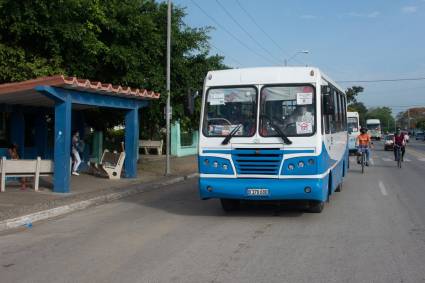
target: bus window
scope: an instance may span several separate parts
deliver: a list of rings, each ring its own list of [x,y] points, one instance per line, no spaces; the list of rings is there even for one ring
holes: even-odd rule
[[[315,130],[315,109],[314,88],[308,84],[303,86],[267,86],[262,88],[260,102],[260,135],[266,137],[270,137],[279,136],[274,127],[279,127],[284,134],[288,136],[306,136],[314,134]]]
[[[212,88],[208,90],[206,100],[203,128],[203,134],[206,136],[226,136],[234,129],[238,127],[239,128],[235,134],[235,136],[251,136],[255,135],[256,119],[257,92],[255,87],[236,87],[234,88]]]
[[[358,118],[356,117],[348,117],[348,132],[350,133],[354,132],[358,132],[359,131],[358,126]]]

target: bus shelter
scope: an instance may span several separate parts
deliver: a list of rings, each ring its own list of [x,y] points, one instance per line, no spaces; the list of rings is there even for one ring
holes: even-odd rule
[[[126,157],[124,163],[125,178],[137,178],[137,165],[139,130],[139,109],[148,106],[150,100],[159,99],[159,93],[142,89],[134,89],[81,79],[73,77],[69,78],[62,76],[51,76],[21,82],[4,84],[0,85],[0,112],[9,114],[9,126],[4,128],[8,128],[7,136],[10,143],[14,143],[18,145],[20,155],[24,158],[39,156],[45,158],[49,156],[47,146],[47,128],[45,116],[47,112],[54,116],[53,145],[52,155],[54,163],[53,191],[65,193],[70,192],[70,176],[71,170],[70,165],[72,130],[72,115],[82,110],[93,108],[106,108],[125,112],[125,128],[124,141]],[[34,118],[35,146],[31,149],[25,148],[25,124],[24,117],[25,113],[31,113]],[[2,119],[0,127],[5,123]]]

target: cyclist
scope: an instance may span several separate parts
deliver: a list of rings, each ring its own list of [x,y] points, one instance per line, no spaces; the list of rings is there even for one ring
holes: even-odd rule
[[[363,127],[360,129],[360,133],[357,137],[356,144],[358,148],[358,152],[361,156],[362,151],[364,151],[366,155],[366,166],[369,166],[370,150],[370,149],[372,146],[371,139],[368,133],[367,134],[368,129]],[[357,161],[360,165],[360,160],[358,156]]]
[[[396,129],[396,133],[393,138],[394,150],[394,158],[396,162],[397,160],[397,147],[400,147],[401,149],[401,161],[405,160],[404,159],[405,149],[407,139],[405,134],[400,131],[402,130],[399,127]]]

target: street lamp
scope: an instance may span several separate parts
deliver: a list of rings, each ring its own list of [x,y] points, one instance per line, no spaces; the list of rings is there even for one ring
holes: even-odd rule
[[[309,51],[307,50],[301,50],[303,51],[299,51],[297,52],[293,55],[287,59],[284,60],[284,65],[287,66],[288,61],[292,60],[293,59],[299,54],[309,54]]]

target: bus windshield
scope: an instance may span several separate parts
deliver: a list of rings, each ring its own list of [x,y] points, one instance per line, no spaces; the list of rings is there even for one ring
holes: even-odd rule
[[[347,120],[348,132],[357,132],[359,131],[358,126],[358,118],[356,117],[348,117]]]
[[[227,136],[234,129],[238,128],[234,135],[235,136],[249,137],[255,135],[256,121],[257,89],[253,87],[225,87],[221,88],[211,88],[207,91],[207,95],[205,108],[205,112],[203,124],[203,132],[204,136],[217,137]]]
[[[367,124],[367,126],[368,130],[372,130],[379,131],[380,129],[380,124]]]
[[[272,137],[279,136],[278,132],[279,130],[287,136],[309,136],[314,134],[315,130],[315,109],[314,88],[310,85],[299,85],[295,86],[269,86],[263,87],[261,91],[260,122],[260,135],[264,137]],[[275,127],[279,127],[277,132]]]

